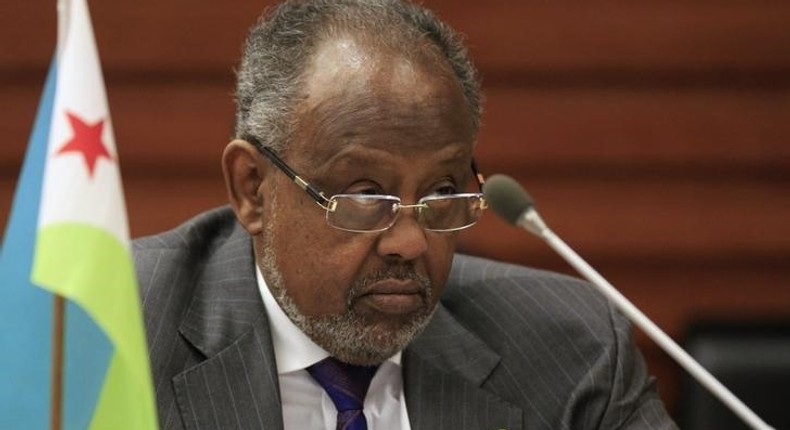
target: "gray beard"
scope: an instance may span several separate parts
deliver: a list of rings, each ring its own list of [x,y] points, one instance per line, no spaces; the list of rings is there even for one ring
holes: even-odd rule
[[[293,323],[317,344],[335,357],[345,362],[360,365],[378,365],[405,348],[427,325],[436,309],[435,305],[421,310],[414,314],[409,322],[396,329],[385,329],[368,321],[354,310],[352,304],[366,285],[385,279],[410,279],[419,283],[423,300],[429,304],[432,299],[432,287],[430,279],[417,273],[411,265],[393,265],[372,275],[356,281],[352,284],[347,297],[345,310],[338,314],[322,316],[308,316],[303,314],[287,290],[281,273],[278,268],[273,250],[273,241],[272,222],[265,225],[260,262],[262,271],[265,275],[266,283],[280,307]],[[276,214],[276,197],[270,200],[272,214]]]

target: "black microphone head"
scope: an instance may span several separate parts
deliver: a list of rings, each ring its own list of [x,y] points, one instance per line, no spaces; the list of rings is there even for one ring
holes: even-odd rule
[[[510,177],[505,175],[498,174],[492,176],[485,181],[483,188],[483,194],[488,204],[497,214],[508,222],[515,225],[522,214],[534,205],[534,201],[524,188],[519,185],[515,180]]]

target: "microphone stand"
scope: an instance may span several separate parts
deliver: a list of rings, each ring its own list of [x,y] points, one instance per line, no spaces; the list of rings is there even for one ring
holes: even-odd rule
[[[534,207],[530,206],[519,218],[516,224],[536,235],[542,239],[602,293],[611,300],[615,307],[644,332],[694,378],[750,427],[756,430],[774,430],[703,367],[673,340],[657,326],[611,284],[584,260],[545,224]]]

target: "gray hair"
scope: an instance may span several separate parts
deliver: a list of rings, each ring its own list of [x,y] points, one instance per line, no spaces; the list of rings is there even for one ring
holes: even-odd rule
[[[246,139],[277,150],[283,150],[295,125],[294,113],[303,94],[303,74],[319,42],[341,32],[351,32],[365,36],[407,55],[410,49],[423,46],[425,39],[436,46],[454,73],[462,89],[474,122],[475,131],[479,128],[481,112],[481,99],[478,75],[468,55],[460,35],[429,11],[417,5],[402,0],[287,0],[262,16],[248,34],[240,67],[237,74],[236,113],[235,133],[237,138]]]

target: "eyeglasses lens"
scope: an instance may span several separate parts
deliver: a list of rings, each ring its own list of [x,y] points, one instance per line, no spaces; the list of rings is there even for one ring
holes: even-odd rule
[[[481,197],[474,194],[472,195],[455,195],[437,198],[427,198],[422,201],[427,207],[422,210],[420,214],[422,223],[427,229],[435,231],[450,231],[462,229],[473,225],[479,218],[482,210],[480,205]]]
[[[327,212],[327,220],[330,225],[340,229],[360,232],[385,230],[391,225],[395,218],[397,211],[395,205],[399,202],[396,198],[385,196],[353,195],[338,195],[331,198],[337,203],[334,212]]]
[[[331,198],[336,203],[334,211],[327,212],[327,221],[331,226],[344,230],[358,232],[371,232],[387,230],[395,221],[400,203],[396,197],[390,196],[360,195],[337,195]],[[473,225],[479,218],[483,209],[482,198],[479,194],[463,194],[458,195],[427,197],[419,202],[423,207],[415,208],[418,214],[418,219],[425,229],[435,231],[450,231],[462,229]]]

